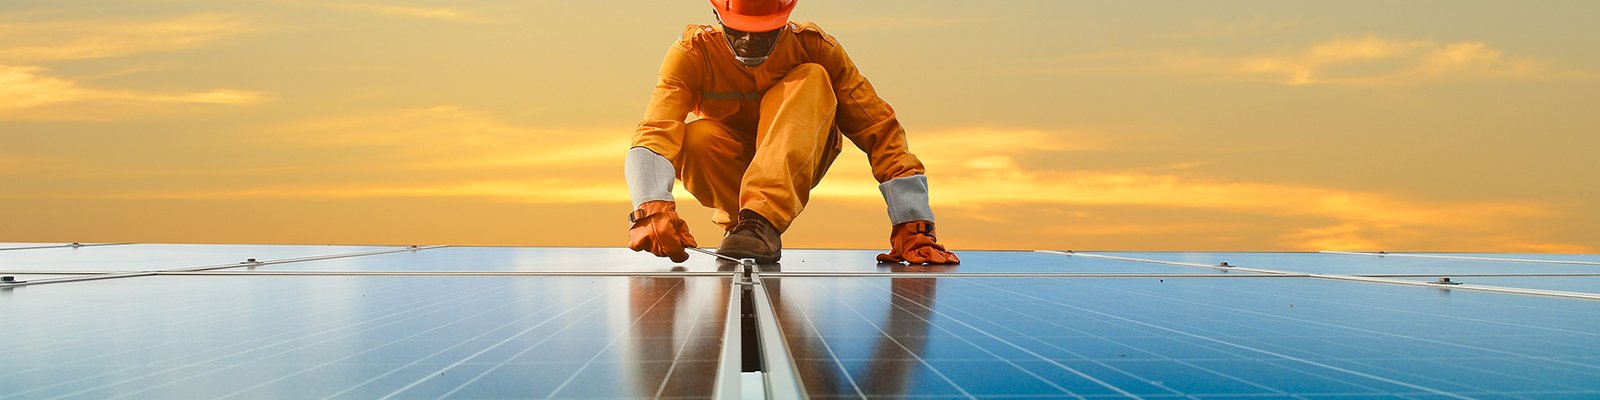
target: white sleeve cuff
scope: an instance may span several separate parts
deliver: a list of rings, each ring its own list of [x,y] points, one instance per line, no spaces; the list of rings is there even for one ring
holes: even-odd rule
[[[634,209],[638,209],[642,203],[657,200],[674,201],[672,190],[675,177],[675,171],[670,161],[658,154],[644,147],[633,147],[627,153],[625,159],[625,175],[631,196]]]
[[[934,217],[929,204],[927,179],[924,175],[913,175],[905,177],[897,178],[881,183],[879,188],[885,199],[892,225],[918,220],[933,221]]]

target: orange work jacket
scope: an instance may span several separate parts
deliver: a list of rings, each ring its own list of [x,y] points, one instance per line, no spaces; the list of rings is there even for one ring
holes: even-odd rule
[[[768,59],[758,66],[750,67],[737,61],[720,28],[706,25],[689,25],[666,55],[644,119],[638,126],[632,141],[634,147],[645,147],[675,161],[685,135],[687,114],[692,112],[701,118],[714,120],[751,135],[756,131],[761,97],[795,67],[804,63],[820,64],[830,77],[837,101],[835,128],[867,154],[874,178],[880,182],[923,172],[923,165],[908,149],[905,133],[892,107],[878,95],[835,39],[814,24],[789,22],[783,31]]]

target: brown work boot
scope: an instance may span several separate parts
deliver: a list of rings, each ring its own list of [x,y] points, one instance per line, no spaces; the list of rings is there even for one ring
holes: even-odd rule
[[[774,226],[764,217],[757,213],[750,210],[741,210],[738,222],[734,228],[722,241],[717,250],[719,254],[736,258],[752,258],[761,263],[767,263],[776,262],[781,256],[781,245],[780,234]]]

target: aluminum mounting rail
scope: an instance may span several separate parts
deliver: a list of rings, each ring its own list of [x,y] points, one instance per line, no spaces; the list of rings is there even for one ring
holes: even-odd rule
[[[0,251],[21,250],[43,249],[58,248],[76,248],[87,247],[106,246],[132,244],[133,243],[98,243],[84,244],[75,242],[67,244],[53,245],[27,246],[23,247],[16,247],[0,248]]]
[[[720,400],[748,399],[789,400],[808,398],[801,381],[794,359],[779,325],[771,300],[762,282],[759,268],[753,259],[741,259],[731,285],[728,319],[713,398]],[[760,369],[755,372],[743,372],[743,337],[752,330],[757,341],[756,348]],[[750,316],[748,325],[742,310],[745,301],[749,301]]]
[[[1394,253],[1380,252],[1376,253],[1368,252],[1358,252],[1325,250],[1318,253],[1327,254],[1352,255],[1387,257],[1431,258],[1436,259],[1465,260],[1534,263],[1578,265],[1587,265],[1600,266],[1600,262],[1571,260],[1552,260],[1490,257],[1458,256],[1402,253]]]
[[[1305,276],[1306,278],[1414,286],[1440,289],[1478,291],[1526,295],[1532,295],[1591,300],[1600,300],[1600,294],[1494,286],[1457,284],[1445,285],[1434,283],[1351,275],[1303,273],[1298,272],[1189,263],[1155,260],[1077,252],[1046,250],[1035,250],[1038,252],[1074,256],[1109,259],[1207,269],[1247,271],[1268,274]]]
[[[93,275],[43,279],[20,282],[0,284],[0,289],[34,285],[77,282],[158,275],[163,273],[212,271],[233,268],[250,267],[301,262],[344,258],[393,253],[425,250],[446,247],[444,244],[434,246],[410,246],[402,248],[352,253],[346,253],[261,261],[257,261],[253,259],[237,263],[161,269],[155,269],[97,274]]]

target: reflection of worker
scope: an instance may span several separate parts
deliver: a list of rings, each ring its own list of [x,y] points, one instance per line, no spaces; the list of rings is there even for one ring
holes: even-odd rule
[[[697,246],[685,223],[677,215],[671,189],[675,176],[701,204],[714,209],[713,220],[727,232],[717,252],[730,256],[772,263],[781,257],[780,235],[802,211],[813,188],[841,150],[841,135],[866,152],[892,221],[891,253],[878,255],[880,262],[959,263],[957,256],[936,242],[923,165],[908,149],[906,137],[893,109],[875,92],[834,38],[813,24],[787,22],[797,0],[711,0],[719,25],[690,25],[666,55],[645,119],[639,124],[626,157],[625,170],[635,210],[631,215],[630,248],[681,262],[688,257],[683,248]],[[694,112],[700,119],[685,124],[689,112]]]
[[[708,332],[720,332],[720,326],[712,318],[720,319],[726,314],[690,307],[690,315],[679,315],[680,301],[684,301],[685,293],[707,287],[689,287],[689,283],[680,277],[629,278],[633,284],[629,292],[629,314],[637,329],[629,329],[633,342],[633,353],[624,356],[632,358],[626,363],[635,367],[636,374],[619,376],[616,384],[635,387],[639,396],[656,398],[690,396],[703,392],[703,387],[714,382],[717,366],[710,362],[676,362],[698,360],[716,360],[721,348],[720,343],[695,339],[703,336]],[[722,283],[705,286],[720,288],[715,296],[697,296],[709,302],[727,304],[729,294],[728,278],[723,278]],[[706,322],[693,313],[704,313]],[[686,328],[678,325],[686,320],[690,323]]]
[[[938,280],[934,278],[891,278],[888,312],[876,326],[883,332],[872,346],[872,353],[860,368],[840,368],[828,362],[814,362],[837,357],[823,340],[830,333],[819,331],[805,319],[818,317],[806,315],[804,309],[819,305],[786,303],[784,297],[776,294],[772,297],[775,308],[784,309],[784,315],[799,315],[803,318],[783,318],[778,321],[785,332],[799,332],[789,336],[789,347],[797,360],[814,360],[796,364],[796,369],[810,392],[848,393],[853,387],[868,395],[904,396],[917,394],[918,361],[926,356],[930,320],[935,302]],[[782,279],[765,282],[769,291],[778,292]],[[841,376],[842,371],[850,376]]]

